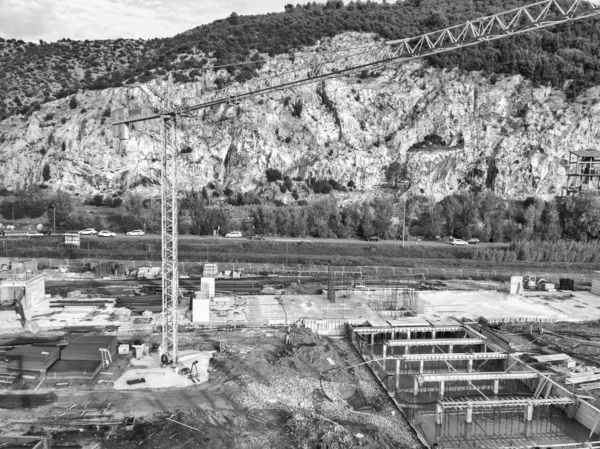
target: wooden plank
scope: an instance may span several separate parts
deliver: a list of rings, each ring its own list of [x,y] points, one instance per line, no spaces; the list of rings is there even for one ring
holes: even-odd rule
[[[590,375],[578,376],[570,376],[572,377],[566,379],[565,382],[571,384],[575,385],[585,383],[591,382],[600,381],[600,374],[588,374]]]
[[[557,353],[559,354],[540,355],[532,356],[536,361],[545,363],[548,362],[555,362],[567,360],[571,358],[571,357],[566,354],[562,353]]]

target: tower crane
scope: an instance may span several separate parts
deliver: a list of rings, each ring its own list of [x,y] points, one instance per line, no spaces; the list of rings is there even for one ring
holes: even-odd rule
[[[179,289],[178,269],[177,188],[177,154],[176,127],[178,118],[188,113],[273,92],[349,75],[364,70],[378,68],[453,50],[582,19],[600,16],[600,6],[583,0],[544,0],[507,11],[483,17],[436,31],[409,38],[388,41],[368,46],[347,48],[317,55],[311,54],[294,54],[294,69],[268,77],[257,78],[241,84],[232,84],[220,89],[203,91],[195,100],[195,104],[175,104],[172,77],[169,73],[166,94],[162,100],[160,108],[127,110],[123,107],[112,111],[113,136],[123,139],[128,138],[128,125],[149,120],[160,120],[161,126],[162,155],[161,159],[162,245],[162,349],[170,361],[178,362],[177,313]]]

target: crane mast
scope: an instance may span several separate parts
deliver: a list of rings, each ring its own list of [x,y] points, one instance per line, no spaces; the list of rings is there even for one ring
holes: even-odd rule
[[[127,125],[137,122],[160,119],[162,128],[161,138],[162,154],[161,190],[162,236],[162,349],[170,361],[177,363],[178,359],[178,300],[179,290],[178,257],[177,156],[176,130],[177,119],[183,114],[234,101],[238,101],[280,90],[293,88],[351,74],[366,69],[373,69],[449,51],[565,23],[592,17],[600,16],[600,6],[580,0],[544,0],[532,4],[473,20],[454,26],[410,38],[387,41],[383,43],[364,47],[342,49],[321,55],[295,55],[293,70],[270,77],[254,79],[242,84],[232,84],[222,89],[206,91],[196,99],[196,104],[179,106],[174,105],[172,77],[170,73],[167,84],[167,93],[160,111],[143,113],[139,110],[134,114],[122,108],[114,110],[112,114],[113,135],[123,139],[128,138]]]

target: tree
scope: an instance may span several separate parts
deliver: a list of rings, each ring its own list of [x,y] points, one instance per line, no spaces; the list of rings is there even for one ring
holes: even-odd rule
[[[69,102],[69,108],[72,110],[76,109],[78,105],[78,104],[77,100],[75,96],[72,96]]]
[[[399,161],[394,161],[385,168],[385,178],[388,186],[393,188],[397,188],[403,178],[403,168]]]
[[[45,182],[49,181],[51,177],[50,172],[50,166],[47,164],[45,164],[43,168],[42,175],[43,179]]]
[[[557,208],[556,201],[547,202],[542,214],[541,223],[541,232],[543,240],[554,242],[560,239],[562,232],[562,228],[561,226],[559,212]]]
[[[53,219],[56,218],[56,224],[57,228],[65,228],[70,216],[73,212],[74,209],[72,204],[72,200],[70,194],[62,190],[58,190],[54,196],[50,198],[50,204],[54,205],[52,212],[53,214]]]

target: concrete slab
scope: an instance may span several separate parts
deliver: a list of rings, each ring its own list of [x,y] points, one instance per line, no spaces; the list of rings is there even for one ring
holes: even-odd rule
[[[132,359],[130,364],[134,367],[126,371],[114,384],[114,389],[119,390],[154,389],[190,387],[209,380],[208,369],[208,365],[214,351],[183,351],[180,355],[185,363],[181,364],[187,367],[194,361],[198,361],[197,365],[199,375],[193,382],[188,376],[180,374],[171,367],[161,368],[158,354],[154,353],[139,359]],[[145,382],[132,385],[127,384],[128,380],[138,379],[139,378],[144,378]]]
[[[558,296],[542,292],[536,292],[534,296],[530,291],[525,295],[510,295],[506,293],[494,291],[421,291],[418,296],[422,304],[424,317],[437,319],[454,316],[475,319],[481,316],[490,319],[503,319],[525,317],[535,317],[568,321],[584,321],[600,319],[600,296],[594,295],[588,292],[574,292],[570,295],[562,295]]]

